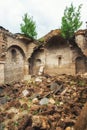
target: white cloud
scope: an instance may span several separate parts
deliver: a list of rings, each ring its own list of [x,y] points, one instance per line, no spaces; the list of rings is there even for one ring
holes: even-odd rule
[[[50,31],[56,28],[60,28],[61,24],[61,18],[63,15],[64,10],[66,6],[69,6],[73,1],[74,6],[78,6],[79,4],[83,4],[81,14],[81,18],[84,22],[82,27],[85,28],[85,23],[87,19],[86,6],[87,8],[87,0],[78,0],[80,1],[72,0],[59,0],[61,1],[55,0],[14,0],[0,0],[0,25],[8,29],[12,32],[15,33],[20,32],[20,24],[22,21],[22,17],[26,12],[31,16],[33,16],[34,21],[36,21],[38,36],[40,37],[44,35]]]

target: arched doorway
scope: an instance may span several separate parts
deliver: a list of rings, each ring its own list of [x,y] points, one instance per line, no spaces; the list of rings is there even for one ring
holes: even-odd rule
[[[30,57],[28,61],[29,63],[29,73],[30,75],[37,74],[38,74],[39,69],[41,65],[41,59],[36,58],[36,59],[31,57],[31,59]]]
[[[36,49],[32,54],[30,58],[28,59],[29,67],[29,74],[32,75],[37,75],[41,66],[41,65],[45,63],[45,57],[44,50],[42,49]]]

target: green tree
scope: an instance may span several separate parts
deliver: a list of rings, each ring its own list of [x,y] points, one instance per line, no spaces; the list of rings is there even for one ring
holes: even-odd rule
[[[76,11],[76,7],[72,6],[74,5],[72,3],[70,7],[66,7],[66,9],[64,11],[64,16],[62,17],[61,32],[62,36],[66,39],[68,40],[72,38],[74,35],[75,31],[77,31],[80,27],[82,25],[82,21],[80,21],[80,10],[82,6],[83,5],[79,5],[77,10]]]
[[[24,13],[23,22],[24,23],[20,24],[20,26],[21,32],[27,36],[27,37],[36,38],[37,36],[36,28],[36,24],[33,20],[32,17],[28,16],[27,12],[25,15]]]

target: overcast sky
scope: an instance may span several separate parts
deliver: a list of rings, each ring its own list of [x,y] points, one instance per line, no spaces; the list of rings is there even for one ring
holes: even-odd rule
[[[17,33],[20,32],[20,23],[22,23],[22,16],[26,13],[27,13],[31,16],[33,16],[33,19],[36,23],[37,28],[38,38],[41,37],[46,34],[52,30],[56,29],[61,27],[61,19],[63,15],[65,7],[67,6],[69,7],[72,2],[75,7],[78,7],[78,5],[83,4],[81,11],[81,19],[83,22],[83,24],[81,28],[84,29],[86,28],[86,24],[85,23],[87,20],[87,0],[0,0],[0,26],[2,26],[7,29],[11,32],[13,33]]]

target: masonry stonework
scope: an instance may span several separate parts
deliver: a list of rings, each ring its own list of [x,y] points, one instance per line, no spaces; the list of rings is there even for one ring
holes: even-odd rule
[[[5,62],[4,64],[4,62],[0,61],[0,84],[4,84],[5,80],[4,77],[5,79],[4,67]]]
[[[0,62],[0,84],[3,83],[7,83],[17,81],[23,80],[25,75],[28,75],[29,73],[29,66],[28,57],[29,59],[32,52],[35,45],[33,42],[33,39],[27,38],[20,34],[16,34],[14,35],[8,31],[3,28],[1,28],[0,31],[0,61],[4,61],[4,64],[1,64]],[[31,46],[29,45],[30,43],[31,45]]]
[[[87,72],[87,41],[85,36],[87,31],[80,31],[76,33],[76,38],[75,36],[76,42],[77,43],[69,44],[61,37],[60,33],[60,30],[54,30],[52,31],[43,38],[44,40],[44,42],[42,43],[33,39],[25,37],[24,35],[20,34],[13,34],[11,33],[7,30],[2,27],[0,27],[0,84],[12,82],[16,81],[20,81],[24,79],[30,75],[35,75],[46,73],[51,75],[60,74],[70,74],[83,73]]]

